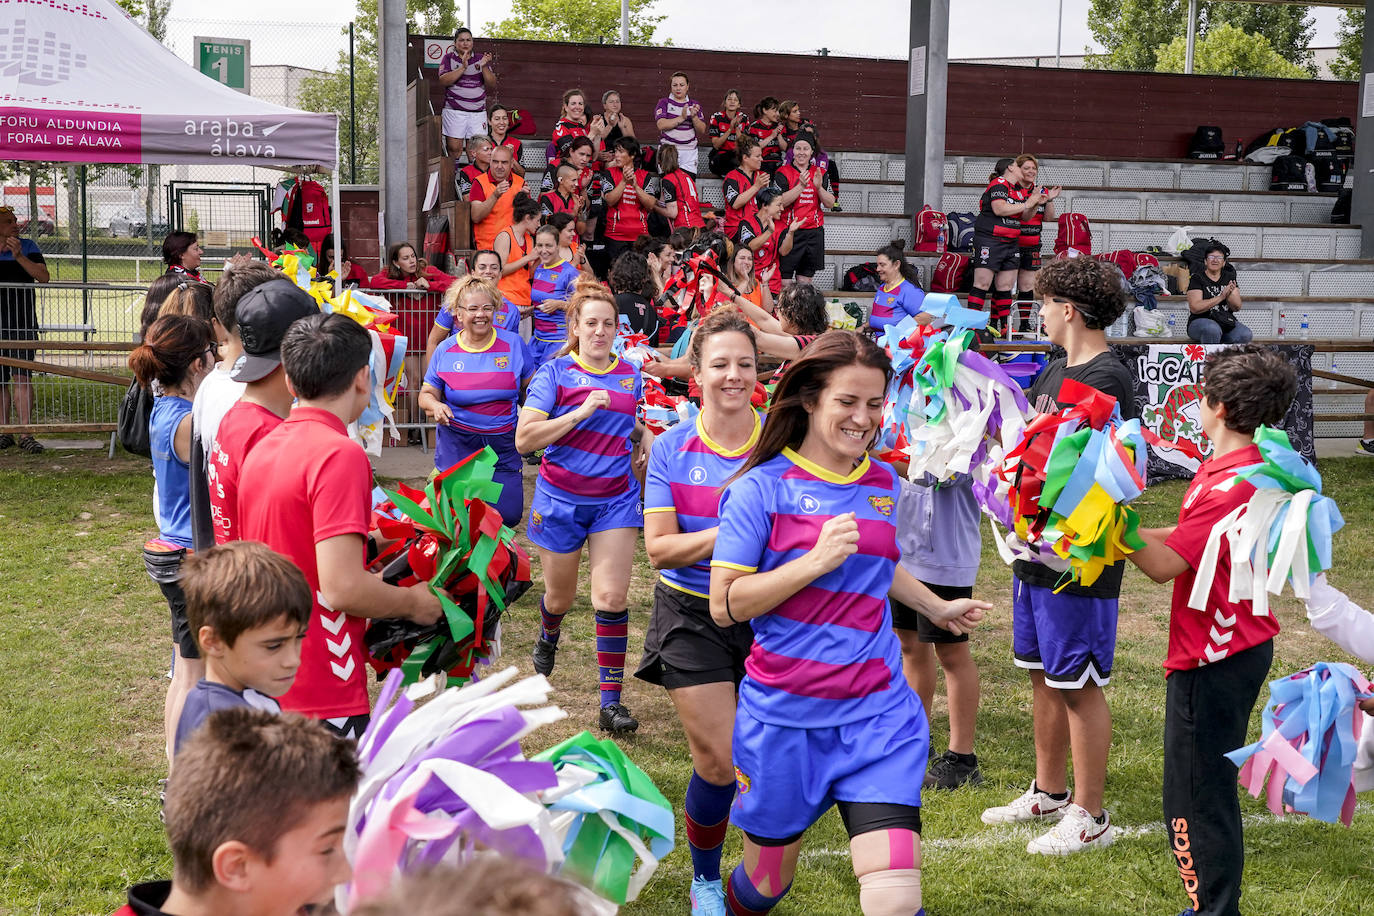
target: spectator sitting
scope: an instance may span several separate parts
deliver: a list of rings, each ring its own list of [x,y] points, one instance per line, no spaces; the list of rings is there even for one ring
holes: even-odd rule
[[[524,189],[524,178],[512,173],[513,155],[509,147],[503,146],[491,149],[489,172],[475,178],[470,188],[471,216],[475,244],[478,249],[492,249],[497,236],[512,225],[512,202],[515,196]]]
[[[462,150],[462,145],[470,136],[485,135],[487,129],[487,94],[496,88],[496,74],[491,68],[494,58],[489,52],[474,56],[472,33],[467,27],[457,29],[452,46],[439,63],[439,83],[446,89],[442,119],[442,126],[449,154],[456,161]]]
[[[456,196],[458,200],[469,200],[473,182],[480,176],[488,173],[490,165],[490,154],[495,145],[490,138],[480,135],[469,137],[466,144],[468,163],[456,170],[454,180]],[[514,171],[514,158],[511,165]]]
[[[178,274],[183,279],[190,279],[205,282],[199,271],[203,253],[203,249],[194,233],[183,231],[173,231],[165,237],[162,247],[163,259],[169,273]]]
[[[325,236],[320,246],[320,256],[315,267],[315,280],[327,279],[329,274],[337,268],[343,287],[356,287],[367,284],[369,278],[364,269],[359,265],[350,261],[341,245],[336,249],[335,237],[332,233]]]
[[[567,145],[574,138],[584,136],[591,140],[594,154],[599,149],[608,129],[603,119],[598,123],[589,124],[585,111],[586,107],[585,94],[579,87],[567,90],[563,95],[560,115],[552,134],[549,157],[549,164],[553,164],[564,155]]]
[[[747,128],[748,133],[758,141],[763,159],[762,168],[771,176],[781,164],[786,145],[783,133],[785,128],[780,120],[778,99],[767,95],[754,107],[754,120]]]
[[[1192,273],[1187,291],[1187,300],[1190,313],[1186,332],[1191,340],[1206,344],[1237,344],[1250,342],[1253,337],[1252,331],[1235,317],[1242,305],[1242,299],[1238,290],[1235,268],[1228,263],[1229,250],[1218,242],[1205,248],[1203,269]]]
[[[600,137],[598,151],[596,157],[599,163],[599,167],[603,168],[612,160],[615,142],[622,137],[636,138],[635,129],[631,120],[623,114],[621,95],[616,89],[606,90],[602,97],[603,113],[592,119],[589,132]]]
[[[426,338],[438,312],[441,294],[454,282],[455,278],[418,258],[414,244],[402,242],[391,245],[387,253],[387,266],[368,281],[371,288],[382,290],[412,290],[419,301],[412,303],[398,304],[397,331],[409,340],[418,341]],[[406,376],[413,379],[422,378],[424,370],[419,352],[410,349],[404,356]],[[396,421],[402,423],[409,422],[412,402],[408,398],[398,401]],[[411,444],[419,444],[419,430],[412,430],[408,438]],[[436,294],[425,298],[423,293]]]
[[[736,166],[735,149],[737,140],[745,131],[748,119],[741,106],[740,93],[735,89],[730,89],[725,94],[721,109],[713,114],[709,120],[708,133],[713,148],[708,157],[708,166],[711,172],[719,177],[723,178]]]
[[[3,205],[0,209],[0,284],[15,284],[15,288],[0,289],[0,338],[15,340],[37,340],[39,327],[33,283],[49,283],[50,275],[41,251],[30,238],[20,238],[14,208]],[[31,424],[35,400],[30,370],[0,365],[0,423],[9,424],[10,404],[14,404],[20,426]],[[30,434],[23,434],[16,443],[24,451],[35,454],[43,451],[44,447]],[[34,360],[34,350],[3,349],[0,355],[13,359]],[[12,434],[0,434],[0,451],[16,444]]]
[[[173,862],[173,880],[142,883],[129,888],[127,902],[113,916],[247,912],[285,916],[331,906],[335,885],[347,881],[351,872],[341,846],[351,797],[358,784],[360,772],[353,743],[336,740],[319,726],[296,715],[277,715],[261,710],[237,708],[215,712],[180,751],[174,773],[169,777],[163,814]]]

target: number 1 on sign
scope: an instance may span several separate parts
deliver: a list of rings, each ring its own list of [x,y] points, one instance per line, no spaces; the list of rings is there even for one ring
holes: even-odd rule
[[[222,83],[227,85],[229,81],[228,76],[228,66],[226,57],[221,56],[213,60],[210,66],[210,70],[214,72],[217,79]]]

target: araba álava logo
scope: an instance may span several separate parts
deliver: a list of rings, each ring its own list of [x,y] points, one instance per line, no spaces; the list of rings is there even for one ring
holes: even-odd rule
[[[206,148],[210,155],[231,158],[276,158],[275,145],[268,139],[286,123],[282,122],[263,127],[257,127],[252,120],[225,119],[207,120],[186,120],[183,131],[187,136],[207,138],[208,143]]]

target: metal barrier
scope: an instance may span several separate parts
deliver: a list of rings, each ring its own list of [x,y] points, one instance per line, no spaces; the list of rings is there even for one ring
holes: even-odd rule
[[[417,398],[424,376],[424,353],[428,335],[443,304],[443,293],[414,290],[381,289],[365,289],[361,291],[387,300],[397,318],[394,327],[408,338],[405,374],[396,398],[395,421],[398,428],[404,431],[403,440],[429,450],[429,439],[424,431],[434,428],[424,411],[419,408]]]

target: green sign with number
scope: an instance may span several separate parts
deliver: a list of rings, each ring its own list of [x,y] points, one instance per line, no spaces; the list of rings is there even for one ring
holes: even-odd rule
[[[231,88],[245,93],[249,91],[249,75],[250,41],[245,39],[196,37],[196,66],[200,72]]]

